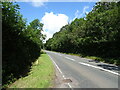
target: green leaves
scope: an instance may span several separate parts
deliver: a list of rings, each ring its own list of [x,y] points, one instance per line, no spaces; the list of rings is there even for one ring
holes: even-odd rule
[[[120,57],[120,52],[118,55],[118,53],[120,49],[119,45],[120,39],[120,2],[97,2],[92,11],[87,14],[85,18],[81,18],[79,19],[77,18],[69,24],[65,26],[62,27],[60,31],[54,34],[52,38],[47,41],[45,45],[46,47],[46,49],[58,51],[62,52],[73,53],[81,53],[89,55],[95,55],[103,57]],[[114,53],[111,53],[112,52]]]
[[[43,24],[41,23],[40,22],[38,19],[33,20],[30,24],[30,27],[35,30],[42,30]]]
[[[41,48],[43,45],[42,40],[46,39],[45,38],[45,36],[41,33],[43,25],[38,19],[33,20],[29,25],[26,25],[26,19],[24,19],[18,10],[19,9],[19,5],[16,4],[11,2],[2,2],[2,32],[3,38],[2,36],[3,42],[2,41],[3,47],[2,46],[3,53],[3,73],[3,87],[5,84],[9,84],[9,81],[14,81],[13,77],[14,78],[18,78],[25,75],[27,72],[25,71],[29,71],[30,67],[31,64],[40,56],[40,52]],[[11,75],[12,73],[12,77],[10,77]]]

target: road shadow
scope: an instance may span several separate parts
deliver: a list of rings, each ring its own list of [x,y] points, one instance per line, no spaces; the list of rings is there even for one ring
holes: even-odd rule
[[[100,64],[96,65],[99,66],[105,69],[111,70],[118,71],[120,70],[120,67],[119,66],[115,66],[106,64]]]
[[[93,62],[98,63],[101,61],[95,60],[89,60],[89,62]]]

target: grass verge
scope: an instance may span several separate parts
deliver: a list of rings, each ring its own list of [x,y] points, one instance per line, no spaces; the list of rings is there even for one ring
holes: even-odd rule
[[[43,53],[33,64],[31,68],[31,70],[28,75],[29,76],[23,77],[22,77],[11,85],[10,84],[9,88],[46,88],[51,87],[53,86],[54,72],[54,67],[52,63],[52,62],[47,54]]]

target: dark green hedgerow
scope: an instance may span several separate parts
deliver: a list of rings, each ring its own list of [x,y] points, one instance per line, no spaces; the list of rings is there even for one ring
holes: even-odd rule
[[[42,24],[40,23],[38,19],[33,20],[29,25],[26,25],[26,20],[22,18],[22,16],[18,10],[19,9],[19,5],[16,4],[11,2],[2,2],[2,43],[3,45],[2,50],[3,50],[2,55],[2,75],[2,84],[4,88],[8,86],[7,85],[13,82],[17,79],[22,76],[26,76],[30,69],[32,62],[34,62],[40,55],[41,48],[42,44],[42,42],[40,39],[42,36],[41,32],[42,28]]]
[[[51,37],[48,41],[47,40],[45,45],[46,49],[59,52],[68,53],[81,54],[85,56],[91,56],[100,57],[96,59],[100,60],[103,59],[103,61],[111,63],[116,63],[114,64],[120,65],[120,11],[120,2],[97,2],[96,4],[90,12],[83,18],[77,18],[69,24],[62,27],[60,31],[55,33],[52,38]]]

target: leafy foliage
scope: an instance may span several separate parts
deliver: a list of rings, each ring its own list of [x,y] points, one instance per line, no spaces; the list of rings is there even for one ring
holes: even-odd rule
[[[2,2],[2,28],[3,38],[2,36],[3,42],[3,51],[2,56],[3,54],[3,60],[2,65],[3,65],[2,69],[3,79],[3,87],[6,83],[7,84],[15,80],[12,78],[18,78],[25,75],[25,74],[29,69],[33,61],[34,61],[40,56],[40,52],[42,45],[42,40],[43,36],[41,32],[43,26],[38,19],[33,20],[29,25],[26,25],[26,21],[22,16],[18,10],[19,8],[20,10],[19,5],[16,4],[11,2]]]
[[[104,58],[117,58],[117,60],[120,58],[120,37],[120,16],[120,2],[97,2],[92,11],[87,14],[85,18],[75,19],[72,23],[62,27],[60,31],[54,34],[53,37],[48,40],[45,45],[47,50],[53,50],[61,52],[70,53],[74,53],[87,55],[96,56]],[[120,64],[118,61],[117,62],[117,64]],[[115,63],[115,61],[112,62]]]

